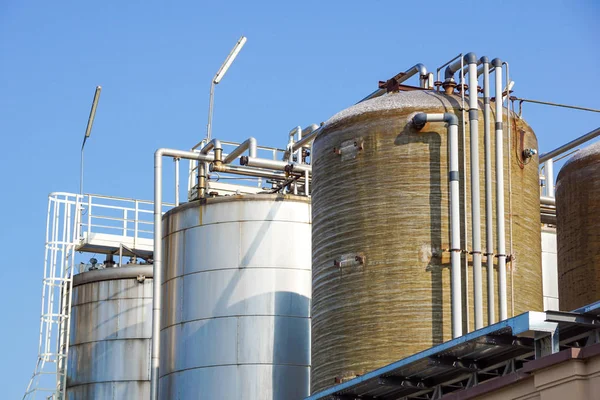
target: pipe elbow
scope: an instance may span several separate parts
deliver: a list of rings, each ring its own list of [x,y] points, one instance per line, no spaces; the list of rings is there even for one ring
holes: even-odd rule
[[[451,113],[444,113],[444,121],[448,123],[450,125],[458,125],[458,118],[455,114]]]
[[[222,147],[221,143],[219,139],[212,139],[213,147],[215,149],[222,149]]]
[[[494,58],[491,63],[493,67],[497,68],[501,68],[503,63],[501,59],[497,58]]]
[[[451,68],[451,66],[449,66],[445,69],[444,76],[446,81],[448,81],[453,80],[454,74],[456,71]]]
[[[477,57],[475,53],[471,52],[470,52],[466,54],[463,59],[464,59],[465,63],[472,64],[476,64],[477,62]]]
[[[159,158],[163,157],[167,150],[166,148],[160,148],[156,150],[154,154],[155,159],[159,159]]]
[[[480,61],[481,64],[487,64],[485,63],[489,64],[489,58],[486,56],[482,56],[479,61]]]
[[[412,121],[415,126],[420,127],[424,126],[427,122],[427,114],[425,113],[418,113],[413,117]]]
[[[253,137],[251,137],[248,139],[249,143],[249,153],[250,157],[256,157],[257,155],[257,140]]]
[[[417,70],[420,76],[427,75],[428,72],[426,66],[421,63],[417,63],[413,68]]]

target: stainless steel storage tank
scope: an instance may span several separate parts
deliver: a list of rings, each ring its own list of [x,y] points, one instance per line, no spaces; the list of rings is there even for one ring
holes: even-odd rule
[[[571,311],[596,301],[600,300],[600,141],[579,151],[563,166],[558,175],[556,189],[557,237],[558,245],[558,273],[560,310]]]
[[[150,354],[153,280],[152,265],[133,265],[89,271],[74,276],[66,393],[68,400],[109,399],[139,399],[148,398],[150,393]]]
[[[444,124],[428,124],[419,131],[409,122],[416,112],[437,113],[452,112],[460,118],[461,97],[429,91],[409,91],[389,94],[363,102],[339,113],[328,121],[313,143],[313,271],[311,392],[315,392],[435,345],[451,338],[449,255],[449,222],[447,133]],[[507,265],[508,316],[530,310],[542,310],[542,300],[538,166],[537,155],[523,161],[521,154],[523,149],[537,149],[537,140],[531,128],[521,119],[511,117],[512,135],[510,167],[512,188],[508,186],[509,151],[505,150],[506,235],[507,251],[511,249],[515,260]],[[463,275],[463,299],[468,298],[471,330],[473,326],[472,276],[470,271],[467,286]],[[483,140],[480,140],[481,180],[481,204],[484,204],[484,186]],[[468,237],[471,238],[470,190],[467,190]],[[484,318],[487,322],[487,285],[484,271]],[[461,215],[463,211],[463,166],[460,162]],[[469,148],[469,130],[467,126],[466,143],[459,142],[459,149]],[[510,227],[510,192],[512,192],[512,238]],[[482,210],[482,237],[485,237],[485,214]],[[479,132],[483,133],[483,115],[479,113]],[[470,241],[462,248],[471,251]],[[467,183],[471,179],[467,166]],[[492,135],[495,120],[492,113]]]
[[[311,248],[311,201],[305,197],[269,194],[214,197],[188,203],[169,211],[163,218],[165,272],[161,283],[163,300],[161,336],[159,399],[196,399],[294,400],[304,398],[309,393],[310,347]]]

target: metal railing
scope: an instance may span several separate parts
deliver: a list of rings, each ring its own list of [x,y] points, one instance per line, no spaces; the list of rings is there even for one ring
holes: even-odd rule
[[[93,240],[95,234],[109,235],[114,238],[114,243],[125,242],[134,246],[142,239],[152,240],[153,236],[153,201],[89,194],[83,195],[59,192],[49,194],[46,228],[44,271],[42,293],[38,355],[34,371],[22,399],[32,400],[39,396],[44,399],[65,400],[70,328],[72,286],[74,274],[84,271],[75,260],[79,251],[86,251],[82,245]],[[174,204],[163,203],[163,211],[169,210]]]
[[[233,175],[225,173],[210,173],[209,186],[210,182],[227,181],[233,184],[237,184],[247,186],[261,187],[265,178],[260,178],[250,177],[242,178],[238,175]],[[188,171],[188,181],[187,186],[188,200],[192,200],[197,198],[198,188],[198,182],[197,178],[198,172],[198,161],[194,160],[189,160]],[[257,156],[261,154],[265,158],[275,160],[283,160],[286,150],[273,147],[261,146],[257,146]],[[221,141],[223,148],[223,159],[234,149],[240,145],[240,143],[228,141]],[[198,152],[207,144],[206,139],[192,147],[191,151]],[[176,191],[178,191],[179,184],[176,180]],[[176,164],[179,161],[175,160]]]
[[[80,240],[89,240],[94,233],[108,234],[131,239],[135,244],[140,238],[153,239],[153,202],[151,201],[116,197],[92,194],[88,194],[83,197],[81,203],[81,235]],[[172,204],[163,203],[164,212],[174,205]]]

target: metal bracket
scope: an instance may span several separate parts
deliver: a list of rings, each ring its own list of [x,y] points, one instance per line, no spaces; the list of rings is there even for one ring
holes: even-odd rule
[[[341,161],[344,161],[356,158],[360,151],[364,150],[364,141],[361,136],[353,139],[347,140],[341,143],[339,147],[334,147],[333,150],[334,153],[341,156]]]
[[[365,264],[366,258],[363,253],[353,253],[351,254],[346,254],[339,257],[334,260],[333,265],[341,269],[349,267],[357,267]]]

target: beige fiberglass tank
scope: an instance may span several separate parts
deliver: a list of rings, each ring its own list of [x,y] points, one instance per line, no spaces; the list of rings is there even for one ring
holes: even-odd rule
[[[558,263],[559,300],[561,310],[570,311],[600,300],[600,141],[576,153],[562,168],[558,176],[556,188]]]
[[[416,112],[436,113],[451,112],[460,117],[461,97],[429,91],[410,91],[389,94],[363,102],[339,113],[327,121],[313,144],[313,271],[311,392],[315,392],[451,339],[449,236],[448,163],[447,131],[444,123],[429,123],[419,132],[410,121]],[[512,254],[515,260],[507,266],[508,316],[542,308],[539,190],[537,155],[524,162],[521,155],[524,149],[537,149],[537,140],[531,128],[522,120],[511,119],[512,137],[510,166],[512,186]],[[505,147],[505,194],[507,252],[511,250],[508,158],[509,152]],[[464,326],[469,317],[469,330],[473,329],[472,275],[466,283],[463,269],[463,305],[468,298],[469,313],[463,310]],[[485,238],[483,139],[480,139],[482,238]],[[465,146],[460,139],[461,230],[464,229],[462,150]],[[463,250],[471,250],[470,191],[467,187],[468,244],[461,243]],[[484,318],[487,322],[487,304],[486,271],[483,275]],[[479,113],[479,131],[483,137],[483,114]],[[469,145],[468,120],[466,124],[467,150]],[[471,179],[467,168],[467,183]],[[505,132],[505,146],[509,143]],[[492,136],[494,123],[492,111]]]

